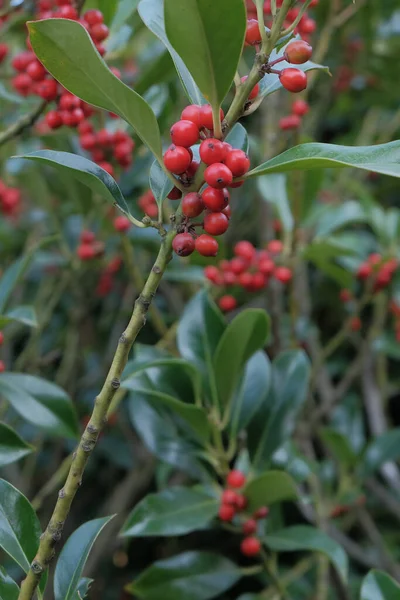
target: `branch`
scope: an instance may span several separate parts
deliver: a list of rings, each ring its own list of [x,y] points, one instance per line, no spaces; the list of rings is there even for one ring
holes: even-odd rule
[[[4,132],[0,133],[0,146],[6,143],[15,137],[19,136],[24,130],[34,125],[34,124],[38,119],[44,111],[47,105],[47,101],[43,101],[29,112],[18,120],[7,129]]]

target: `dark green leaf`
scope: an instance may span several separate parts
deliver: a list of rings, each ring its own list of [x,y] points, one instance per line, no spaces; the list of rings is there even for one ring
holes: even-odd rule
[[[233,586],[241,576],[241,571],[236,565],[227,559],[218,555],[204,552],[187,552],[177,556],[156,562],[136,579],[127,589],[135,595],[146,600],[189,600],[209,600],[218,596]]]
[[[371,475],[388,461],[397,460],[400,456],[400,428],[395,428],[377,437],[370,442],[367,447],[360,467],[364,476],[368,476]]]
[[[247,153],[248,153],[249,149],[249,142],[247,132],[241,123],[236,123],[233,128],[228,134],[225,141],[230,144],[236,149],[240,149]]]
[[[150,170],[149,181],[151,190],[157,202],[160,211],[163,202],[173,187],[173,184],[169,178],[165,173],[158,162],[159,161],[154,161]]]
[[[99,9],[103,12],[104,22],[108,25],[110,24],[113,18],[116,11],[119,0],[98,0]]]
[[[334,429],[326,427],[320,431],[320,436],[323,441],[334,457],[339,461],[340,465],[351,467],[355,464],[357,457],[350,444],[346,436]]]
[[[298,496],[295,482],[289,475],[282,471],[269,471],[249,481],[244,490],[244,494],[248,500],[247,510],[251,513],[264,506],[268,506],[274,503],[290,500],[296,500]]]
[[[71,437],[77,437],[79,432],[76,415],[69,396],[58,386],[36,376],[13,373],[1,373],[0,378],[0,394],[4,396],[19,415],[29,422],[47,431],[53,435]]]
[[[84,577],[82,578],[81,578],[78,585],[77,592],[75,597],[73,597],[73,600],[84,600],[88,594],[89,592],[90,587],[94,580],[89,578]]]
[[[286,186],[286,176],[281,174],[263,175],[258,181],[258,188],[263,199],[274,206],[277,216],[282,223],[283,229],[284,231],[289,232],[293,230],[294,221],[288,198]]]
[[[32,446],[23,441],[16,432],[6,424],[0,422],[0,467],[17,461],[30,454],[33,450]]]
[[[121,532],[125,537],[150,536],[172,536],[183,535],[198,530],[206,528],[214,517],[218,514],[219,500],[208,495],[197,489],[190,489],[183,487],[172,487],[155,494],[148,495],[135,507],[125,523]]]
[[[384,572],[376,570],[371,570],[365,578],[364,578],[361,590],[360,600],[397,600],[400,596],[400,586],[394,579]]]
[[[248,173],[246,177],[253,177],[271,173],[280,173],[295,170],[307,170],[312,169],[353,167],[396,177],[400,177],[400,141],[396,141],[385,144],[361,147],[351,147],[319,143],[308,143],[294,147],[262,164]]]
[[[50,19],[28,23],[30,38],[34,52],[47,69],[64,87],[84,101],[117,114],[130,124],[156,157],[160,157],[162,152],[160,134],[157,120],[152,110],[144,99],[118,79],[109,69],[96,50],[91,38],[82,25],[74,21],[66,19]]]
[[[6,572],[0,566],[0,600],[18,600],[19,592],[19,587],[12,578],[8,576]]]
[[[0,281],[0,314],[4,312],[9,298],[18,282],[24,274],[32,259],[32,253],[28,253],[23,256],[12,264],[2,275]]]
[[[0,328],[1,328],[10,323],[14,322],[18,322],[22,324],[26,325],[30,327],[38,327],[36,312],[33,306],[20,306],[16,308],[9,311],[4,315],[0,316]]]
[[[169,41],[186,65],[200,90],[213,107],[219,107],[231,87],[242,51],[246,26],[246,14],[243,0],[179,0],[164,0],[164,8],[165,28]]]
[[[324,206],[320,212],[315,214],[315,236],[323,238],[328,235],[344,227],[352,224],[365,222],[366,218],[365,212],[359,202],[350,200],[337,205],[330,205]],[[309,219],[307,221],[307,226],[314,226],[313,220]]]
[[[114,15],[110,29],[112,33],[114,32],[118,32],[125,23],[130,18],[137,8],[138,4],[138,0],[118,0],[116,10]],[[102,0],[103,3],[107,3],[109,0]]]
[[[255,352],[263,348],[269,335],[269,318],[263,309],[249,309],[242,312],[228,325],[223,334],[216,349],[213,362],[215,371],[216,383],[219,401],[222,407],[226,407],[230,402],[232,395],[246,363]]]
[[[264,540],[267,546],[273,550],[278,552],[307,550],[324,553],[333,564],[344,581],[347,581],[348,571],[348,558],[341,546],[322,531],[311,526],[303,525],[290,527],[270,534]]]
[[[93,520],[85,523],[78,528],[69,538],[64,546],[57,562],[54,577],[54,590],[55,600],[75,600],[81,580],[82,572],[94,543],[105,525],[114,517],[110,516]]]

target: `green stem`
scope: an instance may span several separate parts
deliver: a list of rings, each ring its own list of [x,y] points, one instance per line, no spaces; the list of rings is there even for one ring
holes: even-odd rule
[[[33,108],[30,112],[23,116],[9,127],[5,131],[0,133],[0,146],[21,134],[25,129],[31,127],[37,120],[44,111],[47,105],[47,101],[43,101]]]

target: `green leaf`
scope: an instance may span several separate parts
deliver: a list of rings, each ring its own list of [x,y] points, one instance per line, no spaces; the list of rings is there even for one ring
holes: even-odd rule
[[[226,328],[220,340],[214,355],[214,365],[217,391],[220,404],[223,408],[228,405],[246,363],[255,352],[263,348],[268,338],[270,325],[269,318],[263,309],[249,309],[240,313]]]
[[[54,577],[54,590],[55,600],[75,600],[81,580],[83,570],[92,547],[98,536],[107,523],[114,517],[110,516],[89,521],[80,526],[68,539],[64,546],[57,562]]]
[[[151,190],[156,200],[159,210],[161,210],[162,204],[165,199],[172,189],[173,188],[173,184],[169,178],[165,173],[158,162],[159,161],[154,161],[152,165],[150,170],[149,181]]]
[[[138,7],[138,11],[143,21],[150,31],[162,41],[168,50],[172,58],[185,92],[191,103],[201,105],[207,103],[195,82],[190,72],[181,58],[170,43],[165,32],[164,15],[164,0],[141,0]]]
[[[280,173],[295,170],[303,170],[327,168],[333,168],[354,167],[369,171],[400,177],[400,140],[384,144],[372,146],[351,147],[320,143],[309,143],[296,146],[269,160],[249,172],[245,177],[254,177],[270,173]]]
[[[12,264],[2,275],[0,279],[0,314],[4,312],[7,302],[15,287],[24,274],[32,259],[32,253],[27,253]]]
[[[56,385],[36,376],[13,373],[1,373],[0,378],[0,394],[7,399],[13,408],[22,418],[54,435],[75,438],[79,432],[76,414],[69,397],[66,392]]]
[[[299,349],[282,353],[274,360],[272,368],[272,386],[267,400],[261,407],[248,427],[248,446],[253,467],[258,471],[267,468],[275,451],[289,439],[293,432],[297,416],[306,398],[310,368],[309,362],[305,353]]]
[[[247,132],[241,123],[236,123],[233,128],[229,132],[227,136],[225,141],[230,144],[236,149],[240,149],[247,153],[248,153],[249,149],[249,142]]]
[[[116,10],[110,28],[110,32],[118,32],[121,28],[129,19],[133,14],[137,8],[139,1],[137,0],[118,0]],[[105,5],[109,0],[102,0]]]
[[[25,457],[33,451],[33,447],[28,444],[23,440],[20,437],[12,428],[5,424],[0,422],[0,467],[13,463]]]
[[[26,497],[8,482],[4,480],[0,479],[0,546],[22,569],[26,573],[28,572],[32,561],[36,554],[39,543],[39,539],[42,532],[38,519],[32,507]]]
[[[198,489],[190,489],[183,487],[171,487],[160,492],[146,496],[132,511],[122,529],[121,534],[127,537],[148,536],[177,536],[206,528],[214,517],[218,514],[219,500],[208,495]]]
[[[18,600],[19,592],[19,588],[15,581],[10,577],[7,574],[0,566],[0,600]]]
[[[279,552],[308,550],[325,554],[333,564],[343,580],[346,581],[348,576],[348,559],[346,554],[339,544],[322,531],[311,526],[305,525],[300,525],[287,528],[267,535],[264,541],[267,546],[273,550]]]
[[[395,428],[377,437],[370,442],[367,447],[360,466],[363,476],[370,476],[388,461],[397,460],[400,456],[400,428]]]
[[[230,89],[241,56],[244,40],[246,25],[246,12],[243,0],[176,0],[164,0],[164,7],[165,28],[169,41],[184,62],[204,96],[214,108],[219,107]]]
[[[294,221],[288,197],[286,185],[286,176],[282,174],[273,174],[271,175],[263,175],[258,181],[258,189],[263,199],[274,206],[277,216],[282,223],[283,229],[286,232],[293,231]]]
[[[236,565],[227,559],[216,554],[201,552],[187,552],[167,559],[156,562],[142,574],[131,584],[126,588],[134,595],[147,600],[189,600],[209,600],[218,596],[233,586],[241,578],[241,571]]]
[[[114,204],[115,203],[126,212],[129,212],[126,202],[118,185],[111,175],[92,161],[81,156],[66,152],[46,150],[41,150],[23,156],[15,157],[36,161],[48,165],[66,173],[68,176],[72,176],[98,194]]]
[[[104,21],[108,26],[110,24],[115,14],[119,0],[98,0],[98,6],[102,13],[103,13]]]
[[[0,315],[0,328],[1,328],[10,323],[14,322],[18,322],[22,324],[26,325],[30,327],[38,327],[36,312],[33,306],[20,306],[9,311],[4,315]]]
[[[355,223],[362,223],[366,221],[366,214],[362,206],[359,202],[351,200],[338,204],[332,205],[328,205],[321,207],[321,211],[315,214],[314,219],[307,219],[307,227],[315,226],[315,237],[325,238],[328,235],[342,228]]]
[[[30,22],[28,26],[32,46],[36,55],[50,73],[68,90],[86,102],[117,114],[128,122],[135,130],[144,143],[149,147],[156,157],[161,157],[161,139],[157,120],[152,110],[145,100],[121,81],[112,73],[98,53],[89,35],[82,25],[74,21],[65,19],[50,19],[40,21]]]
[[[362,585],[360,597],[360,600],[395,600],[400,597],[400,586],[394,579],[384,572],[372,569],[364,579]]]
[[[351,446],[347,437],[333,428],[325,427],[319,433],[321,438],[334,457],[339,461],[340,465],[351,467],[354,465],[357,460],[357,455]]]
[[[292,500],[296,500],[298,496],[295,482],[289,475],[282,471],[269,471],[249,481],[244,490],[244,494],[248,500],[247,510],[251,513],[264,506],[268,506],[274,503]]]
[[[79,582],[76,595],[73,598],[73,600],[84,600],[88,594],[90,589],[90,587],[94,580],[89,578],[83,577],[82,577]]]

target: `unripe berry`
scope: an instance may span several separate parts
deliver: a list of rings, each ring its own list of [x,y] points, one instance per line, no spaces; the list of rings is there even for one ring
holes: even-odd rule
[[[299,69],[293,68],[286,68],[281,71],[279,76],[282,86],[289,91],[293,93],[297,93],[303,91],[307,86],[307,77],[305,73]]]
[[[311,58],[312,54],[312,49],[311,45],[306,42],[302,40],[297,40],[292,42],[286,47],[284,55],[285,59],[288,63],[295,64],[303,64]]]
[[[233,180],[233,176],[231,171],[225,164],[219,163],[214,163],[206,168],[204,174],[204,178],[207,184],[212,187],[218,189],[222,189],[229,186]]]
[[[223,521],[228,522],[232,521],[232,520],[235,515],[235,509],[233,506],[226,504],[222,504],[220,507],[218,514],[219,518]]]
[[[210,130],[213,130],[213,116],[212,109],[210,105],[203,105],[200,109],[200,120],[201,126],[206,128]],[[222,122],[224,115],[222,108],[220,110],[220,121]]]
[[[225,233],[229,226],[229,219],[221,212],[212,212],[205,215],[203,227],[206,232],[211,235],[216,236],[223,235],[221,234]]]
[[[213,212],[222,212],[224,208],[228,205],[230,196],[228,190],[224,188],[220,190],[212,187],[206,187],[202,193],[202,199],[205,207]]]
[[[235,298],[231,295],[224,295],[219,299],[218,304],[218,305],[222,312],[227,312],[231,311],[235,309],[237,305],[237,302]]]
[[[292,111],[293,115],[297,115],[297,116],[301,117],[307,114],[308,113],[310,108],[308,103],[304,100],[300,99],[297,99],[293,102],[292,107]]]
[[[253,88],[250,93],[248,97],[249,100],[251,100],[257,97],[260,91],[260,86],[258,82]],[[243,83],[246,81],[248,77],[246,76],[245,76],[241,78],[241,82]]]
[[[195,248],[202,256],[213,257],[217,256],[218,250],[218,242],[211,236],[206,234],[202,234],[196,239],[195,244]]]
[[[193,192],[188,194],[183,198],[182,203],[182,211],[184,215],[190,218],[194,218],[198,216],[203,212],[204,208],[203,201],[201,195],[195,192]]]
[[[226,150],[224,146],[224,143],[217,139],[213,138],[210,138],[201,142],[199,151],[201,160],[207,165],[210,165],[216,163],[221,163],[224,159],[226,154]]]
[[[253,515],[254,519],[263,519],[267,517],[269,513],[269,508],[265,506],[263,506],[256,510]]]
[[[172,142],[177,146],[189,147],[193,145],[198,141],[199,137],[199,130],[196,124],[189,120],[180,120],[174,124],[171,128],[170,133]]]
[[[245,42],[250,45],[255,45],[260,44],[262,39],[261,36],[258,20],[252,19],[248,19],[246,27]]]
[[[193,122],[199,129],[202,125],[201,120],[201,107],[198,105],[193,104],[188,106],[182,111],[181,115],[181,119],[183,120],[187,120]]]
[[[185,148],[181,146],[176,146],[172,145],[164,154],[164,163],[166,168],[171,172],[178,175],[184,173],[189,166],[191,162],[191,157],[189,151]]]
[[[128,217],[127,217],[123,215],[116,217],[114,220],[114,227],[116,231],[121,232],[125,232],[129,230],[131,226],[131,222]]]
[[[248,557],[252,557],[258,555],[261,549],[261,542],[255,537],[246,537],[241,543],[240,547],[242,554]]]
[[[240,177],[245,174],[249,170],[250,166],[250,161],[246,153],[239,149],[235,149],[229,152],[228,152],[225,158],[225,164],[229,169],[232,173],[233,177]]]
[[[242,530],[245,535],[249,536],[256,532],[257,530],[257,524],[255,520],[253,519],[248,519],[248,520],[244,522],[242,526]]]
[[[192,254],[195,248],[195,242],[192,236],[188,233],[181,233],[177,234],[172,243],[172,246],[175,253],[182,257],[188,256]]]
[[[246,476],[241,471],[237,470],[231,470],[228,475],[226,481],[228,486],[235,489],[243,487],[244,484],[246,480]]]
[[[289,268],[282,266],[279,267],[276,267],[273,274],[274,278],[281,282],[281,283],[286,284],[290,282],[292,278],[292,272]]]
[[[283,131],[294,129],[298,129],[300,127],[301,123],[301,119],[298,115],[292,114],[294,115],[289,115],[281,118],[279,121],[279,128]]]

